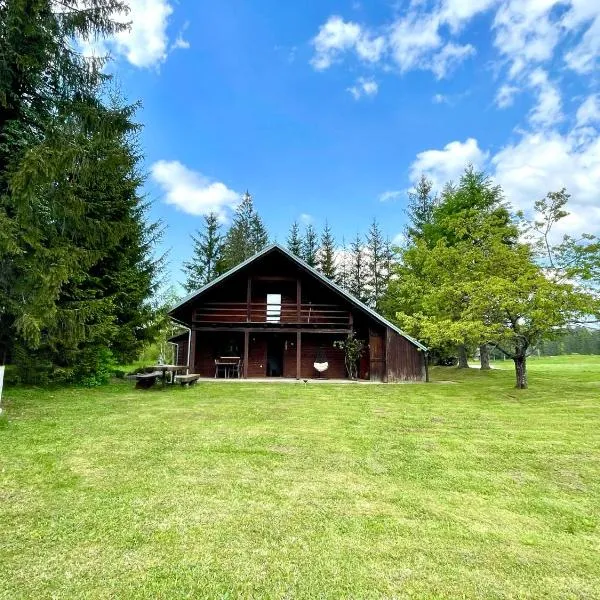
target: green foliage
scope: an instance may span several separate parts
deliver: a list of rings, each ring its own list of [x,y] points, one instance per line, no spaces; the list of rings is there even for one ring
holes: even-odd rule
[[[363,240],[358,232],[356,236],[350,244],[348,263],[347,286],[348,291],[358,299],[364,302],[368,300],[368,296],[366,284],[367,274],[367,268]]]
[[[198,231],[192,236],[193,246],[193,254],[191,260],[183,263],[183,270],[186,275],[184,287],[188,293],[198,289],[202,287],[220,275],[225,271],[223,261],[223,237],[220,232],[221,228],[217,213],[211,213],[204,217],[203,229]]]
[[[312,267],[317,267],[318,261],[318,250],[319,252],[318,237],[313,225],[309,223],[306,226],[302,243],[302,258],[306,263]]]
[[[401,263],[385,297],[385,310],[396,318],[400,325],[432,347],[444,348],[449,344],[474,347],[488,342],[515,361],[517,387],[527,387],[526,357],[541,341],[552,337],[569,324],[594,310],[593,296],[569,282],[551,276],[535,262],[534,248],[529,244],[517,241],[518,228],[503,202],[502,190],[484,175],[468,168],[458,186],[446,188],[422,236],[414,238],[401,252]]]
[[[406,234],[408,238],[413,240],[424,236],[426,226],[430,224],[433,218],[433,214],[438,202],[438,198],[433,192],[433,183],[424,175],[422,175],[414,189],[408,193],[409,200],[406,212],[409,222],[406,229]]]
[[[386,264],[388,259],[385,239],[380,226],[376,219],[373,219],[366,237],[366,263],[368,287],[368,300],[370,305],[378,308],[387,285],[388,274],[386,270]]]
[[[340,349],[344,352],[345,365],[349,377],[354,380],[358,378],[358,362],[365,350],[365,342],[356,338],[356,332],[351,332],[347,337],[342,340],[337,340],[333,342],[334,347]]]
[[[318,269],[328,278],[332,281],[337,281],[337,276],[335,254],[335,240],[329,224],[326,221],[321,237],[321,244],[319,250],[319,254]]]
[[[11,356],[20,366],[23,380],[43,380],[49,377],[70,380],[87,377],[87,370],[78,368],[82,357],[100,355],[109,348],[122,358],[135,354],[145,339],[151,314],[146,300],[154,289],[158,263],[149,257],[159,232],[158,225],[146,223],[146,206],[138,192],[143,179],[137,168],[141,158],[137,142],[139,127],[133,120],[137,106],[125,106],[107,87],[110,78],[100,71],[104,61],[85,57],[73,50],[72,37],[94,37],[121,31],[127,26],[112,20],[111,14],[127,7],[113,0],[95,0],[83,6],[71,0],[58,4],[44,0],[8,0],[0,11],[0,224],[0,360]],[[102,364],[102,360],[86,359],[89,364]]]
[[[255,209],[251,195],[247,191],[236,211],[232,224],[225,237],[223,252],[223,270],[229,270],[253,255],[268,244],[268,233],[261,218]]]
[[[287,246],[290,252],[296,256],[302,259],[302,237],[300,233],[300,228],[298,222],[294,221],[291,226],[287,240]]]

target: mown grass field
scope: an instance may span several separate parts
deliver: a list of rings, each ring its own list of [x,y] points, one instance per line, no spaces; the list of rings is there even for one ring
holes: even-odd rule
[[[135,391],[128,381],[93,390],[12,388],[4,391],[5,414],[0,422],[0,598],[552,598],[600,598],[600,360],[588,356],[530,361],[530,390],[514,391],[512,365],[499,363],[493,373],[434,368],[430,385],[202,384],[190,389]]]

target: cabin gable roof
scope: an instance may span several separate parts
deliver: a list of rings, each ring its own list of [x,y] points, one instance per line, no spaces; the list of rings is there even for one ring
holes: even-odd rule
[[[214,288],[222,282],[262,257],[277,250],[305,271],[312,275],[330,289],[336,292],[357,308],[368,315],[381,324],[393,330],[423,351],[427,351],[426,347],[417,340],[406,333],[368,306],[301,259],[293,254],[286,248],[276,243],[267,246],[255,254],[199,289],[189,294],[176,304],[169,312],[170,316],[185,305],[197,299],[210,289]]]

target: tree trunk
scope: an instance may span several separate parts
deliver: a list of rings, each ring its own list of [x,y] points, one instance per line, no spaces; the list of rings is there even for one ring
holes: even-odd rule
[[[486,344],[480,344],[480,360],[481,370],[490,370],[490,363],[489,346]]]
[[[516,380],[516,389],[525,389],[528,387],[527,376],[526,360],[526,356],[524,355],[518,355],[513,359],[515,364]]]
[[[469,368],[468,361],[467,350],[466,346],[462,344],[458,346],[458,368]]]

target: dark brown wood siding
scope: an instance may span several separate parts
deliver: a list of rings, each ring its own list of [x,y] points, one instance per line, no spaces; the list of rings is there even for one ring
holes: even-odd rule
[[[403,381],[425,381],[424,358],[424,352],[419,350],[416,346],[390,328],[387,328],[386,335],[386,347],[387,378],[388,382]]]
[[[303,333],[301,347],[301,378],[315,378],[317,374],[314,368],[314,364],[318,354],[322,353],[329,364],[328,370],[321,376],[330,379],[341,379],[346,377],[343,351],[333,347],[334,340],[343,338],[339,336],[324,334],[309,334]]]

